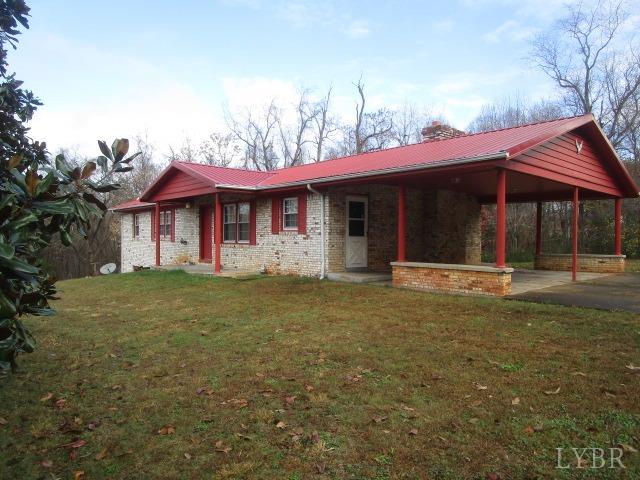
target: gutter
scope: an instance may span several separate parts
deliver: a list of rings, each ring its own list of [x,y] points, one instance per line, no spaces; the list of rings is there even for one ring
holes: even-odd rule
[[[326,263],[325,258],[325,251],[326,247],[325,240],[325,197],[323,193],[313,188],[311,184],[307,184],[307,189],[311,192],[315,194],[320,196],[321,204],[321,263],[320,278],[321,280],[325,278]]]
[[[480,156],[463,158],[454,160],[431,163],[425,163],[402,167],[396,167],[364,172],[333,176],[314,179],[314,184],[361,178],[366,177],[373,177],[388,174],[401,173],[440,168],[445,166],[458,165],[490,160],[507,160],[509,156],[508,152],[503,151],[499,152]],[[215,188],[222,189],[256,191],[261,191],[277,189],[288,187],[303,186],[309,185],[309,179],[292,182],[277,184],[266,186],[243,186],[228,184],[218,184]]]

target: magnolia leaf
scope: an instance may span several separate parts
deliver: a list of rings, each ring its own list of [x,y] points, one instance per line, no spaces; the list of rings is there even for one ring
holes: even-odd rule
[[[111,160],[113,160],[113,155],[111,151],[108,147],[106,143],[103,141],[99,140],[98,143],[100,150],[104,156]]]
[[[90,177],[93,174],[97,167],[96,163],[92,161],[88,161],[84,166],[81,173],[81,177],[82,179],[86,179]]]
[[[8,169],[10,170],[17,167],[22,161],[24,157],[20,154],[14,154],[9,160],[8,165]]]
[[[29,170],[25,177],[25,181],[27,188],[28,193],[32,196],[34,196],[39,182],[40,182],[40,178],[35,170]]]
[[[129,143],[128,139],[116,139],[113,144],[112,148],[116,162],[120,162],[124,157],[128,151],[129,147]]]

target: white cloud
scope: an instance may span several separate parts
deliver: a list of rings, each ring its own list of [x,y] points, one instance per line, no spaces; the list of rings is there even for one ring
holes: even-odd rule
[[[520,22],[515,20],[508,20],[503,23],[494,30],[483,35],[484,40],[490,43],[497,43],[505,40],[516,41],[522,41],[531,38],[539,29],[530,26],[528,27],[524,25]]]
[[[371,32],[371,30],[366,21],[362,20],[354,20],[349,24],[345,30],[345,32],[349,37],[354,38],[363,38],[369,36]]]

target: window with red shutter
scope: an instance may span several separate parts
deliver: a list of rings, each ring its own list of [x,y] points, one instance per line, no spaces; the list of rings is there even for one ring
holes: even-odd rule
[[[298,198],[298,233],[303,234],[307,233],[307,193],[301,193]]]

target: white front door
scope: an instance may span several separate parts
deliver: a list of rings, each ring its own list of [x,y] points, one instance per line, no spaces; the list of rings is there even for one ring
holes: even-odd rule
[[[368,243],[367,239],[368,221],[368,201],[367,197],[359,196],[347,196],[346,201],[346,223],[345,258],[346,268],[367,268],[367,249]]]

